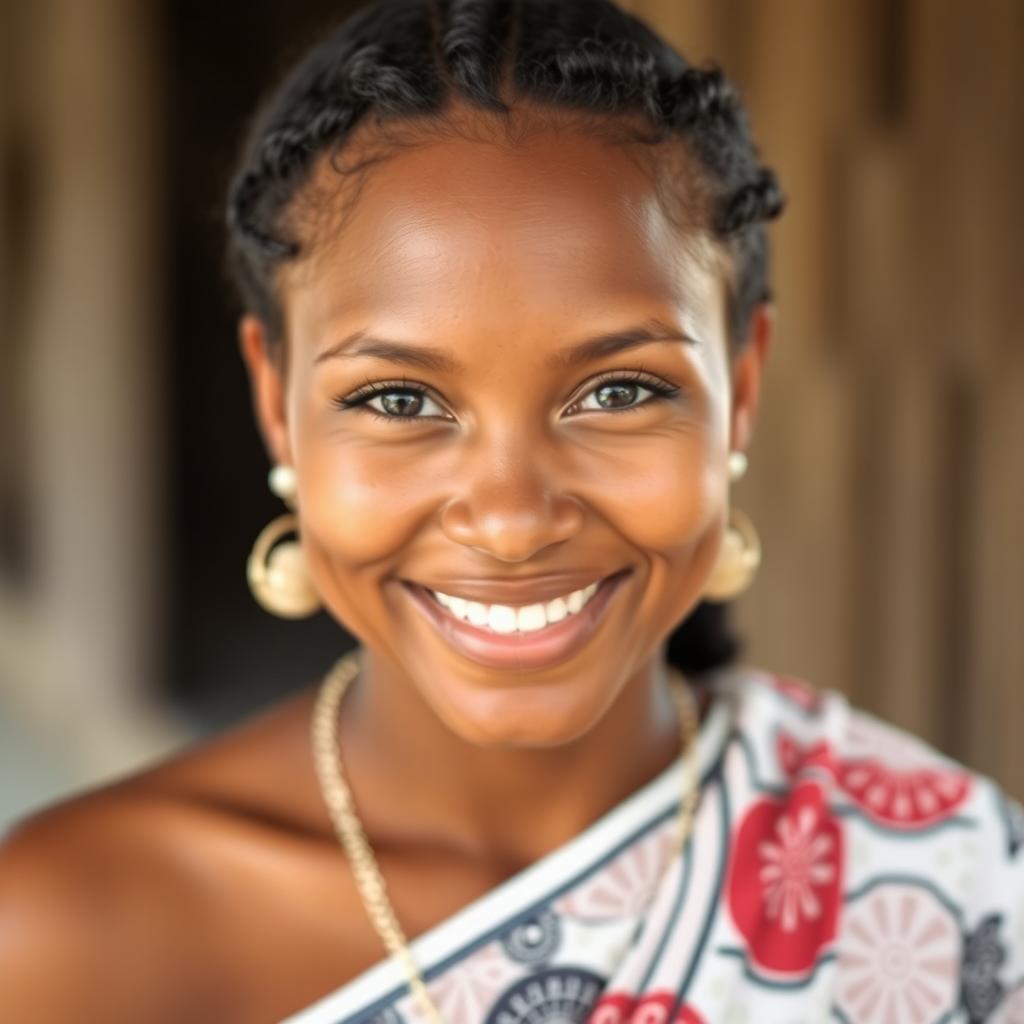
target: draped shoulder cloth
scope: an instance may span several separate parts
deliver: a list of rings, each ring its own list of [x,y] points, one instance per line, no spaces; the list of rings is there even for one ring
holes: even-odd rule
[[[691,839],[669,864],[683,763],[675,763],[567,843],[412,941],[411,948],[445,1024],[699,1024],[839,1021],[851,1024],[997,1021],[1024,1024],[1024,812],[991,781],[958,765],[915,738],[849,706],[839,693],[816,691],[802,681],[744,666],[711,672],[702,681],[714,696],[698,737],[701,791]],[[284,1024],[413,1024],[420,1020],[399,964],[388,958],[289,1018]]]

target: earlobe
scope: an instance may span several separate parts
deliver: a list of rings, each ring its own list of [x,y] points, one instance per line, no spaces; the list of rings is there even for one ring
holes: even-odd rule
[[[270,460],[277,465],[291,465],[289,435],[286,411],[285,381],[271,340],[262,321],[252,314],[246,314],[239,320],[238,331],[239,349],[249,377],[254,415]]]

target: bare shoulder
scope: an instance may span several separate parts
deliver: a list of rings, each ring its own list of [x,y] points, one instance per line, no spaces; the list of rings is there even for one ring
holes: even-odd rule
[[[164,843],[174,820],[185,821],[179,809],[147,792],[144,786],[131,782],[70,800],[16,824],[0,847],[0,991],[4,991],[4,1016],[39,1024],[78,1017],[111,1022],[141,1018],[140,1007],[152,1008],[168,981],[159,964],[176,962],[187,976],[189,944],[179,942],[196,925],[197,892],[174,849]]]
[[[217,1006],[223,987],[215,970],[230,943],[231,872],[225,869],[233,859],[251,863],[250,850],[277,852],[302,846],[304,813],[287,794],[308,769],[301,755],[302,700],[293,698],[149,769],[46,808],[17,823],[0,842],[0,980],[3,1019],[43,1024],[77,1018],[107,1022],[233,1019],[228,1007]]]

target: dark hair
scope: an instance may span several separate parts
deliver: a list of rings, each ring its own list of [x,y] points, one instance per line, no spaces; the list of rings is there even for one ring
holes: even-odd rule
[[[758,152],[737,94],[718,66],[694,67],[643,22],[607,0],[377,0],[348,18],[294,67],[256,116],[230,189],[228,212],[230,266],[246,307],[261,319],[275,344],[281,333],[281,313],[274,285],[275,270],[302,253],[300,242],[289,234],[286,217],[320,154],[339,151],[362,118],[372,113],[378,124],[442,123],[454,100],[507,116],[516,100],[588,116],[593,126],[640,119],[646,129],[628,138],[653,145],[681,138],[699,166],[707,227],[732,255],[727,314],[730,345],[742,347],[756,304],[770,300],[768,240],[762,223],[779,215],[785,202],[772,169],[759,165]],[[725,605],[702,602],[670,638],[666,656],[685,673],[696,674],[734,660],[741,646],[728,627]],[[355,164],[350,171],[363,171],[373,160]],[[681,192],[699,183],[679,183]]]

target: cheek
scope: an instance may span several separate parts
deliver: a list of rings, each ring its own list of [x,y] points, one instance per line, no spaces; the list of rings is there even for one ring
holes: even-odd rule
[[[366,446],[349,441],[322,441],[304,446],[298,470],[302,481],[302,518],[304,531],[335,560],[355,568],[387,559],[415,536],[452,495],[461,475],[453,453],[417,454],[407,447],[389,451],[386,446]],[[707,438],[694,435],[681,441],[678,436],[632,448],[629,459],[588,459],[575,485],[566,478],[561,486],[578,491],[636,547],[667,552],[692,545],[707,531],[719,514],[724,499],[722,474],[712,461]]]
[[[672,552],[690,548],[706,534],[720,516],[724,498],[722,473],[712,455],[707,437],[694,434],[681,441],[677,436],[663,444],[645,446],[623,471],[619,488],[604,501],[614,500],[614,518],[621,531],[636,547],[670,556]]]
[[[301,466],[297,466],[302,484],[302,517],[304,531],[336,561],[354,569],[372,565],[391,556],[416,534],[436,497],[439,474],[426,471],[426,460],[418,459],[407,450],[402,455],[349,442],[319,442],[305,449]]]

